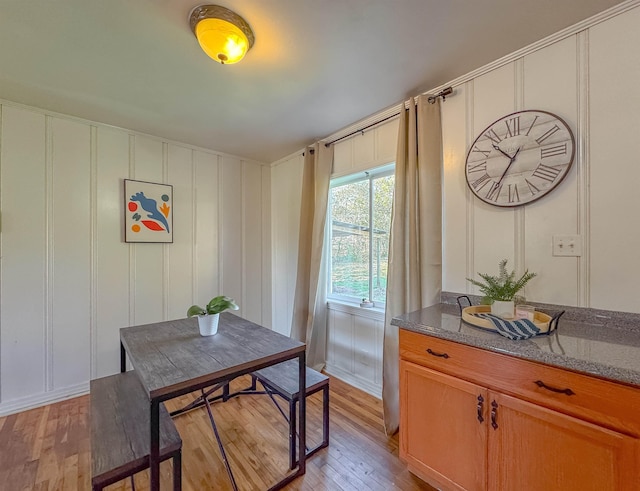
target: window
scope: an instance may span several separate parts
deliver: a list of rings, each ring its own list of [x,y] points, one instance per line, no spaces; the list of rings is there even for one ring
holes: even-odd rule
[[[371,171],[335,179],[331,182],[329,202],[329,223],[331,224],[329,274],[329,298],[360,302],[363,298],[372,300],[376,307],[384,307],[386,294],[389,239],[394,183],[394,163]]]

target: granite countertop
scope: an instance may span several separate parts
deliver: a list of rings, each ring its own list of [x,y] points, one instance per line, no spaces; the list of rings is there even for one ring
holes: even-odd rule
[[[640,329],[622,328],[560,318],[557,330],[549,335],[541,335],[526,340],[512,341],[496,333],[477,328],[461,320],[459,306],[442,303],[421,310],[395,317],[390,323],[404,329],[516,357],[521,358],[633,385],[640,387]]]

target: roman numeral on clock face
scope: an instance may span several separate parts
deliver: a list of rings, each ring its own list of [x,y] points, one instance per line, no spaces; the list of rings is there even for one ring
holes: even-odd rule
[[[525,179],[525,183],[526,182],[531,193],[533,195],[538,194],[536,193],[540,192],[540,189],[538,188],[532,183],[529,180]]]
[[[553,145],[549,145],[545,147],[541,148],[541,158],[546,158],[555,156],[564,155],[567,153],[567,143]]]
[[[507,132],[505,138],[516,136],[520,134],[520,115],[506,120],[505,124],[507,128]]]
[[[488,157],[491,151],[485,151],[481,150],[476,146],[474,146],[472,150],[472,152],[477,152],[483,154],[485,158],[489,158]]]
[[[549,129],[539,137],[536,140],[537,143],[540,144],[550,137],[555,133],[560,130],[560,128],[557,124],[553,124],[555,125]]]
[[[509,203],[513,203],[521,201],[520,200],[517,185],[513,184],[509,184],[508,187],[508,199]]]
[[[524,134],[527,136],[528,136],[532,128],[534,127],[535,123],[539,117],[539,116],[536,115],[533,120],[526,133]]]
[[[492,141],[496,144],[499,144],[502,140],[496,132],[492,129],[489,129],[484,135],[486,138]]]
[[[492,184],[486,195],[486,199],[493,201],[498,201],[497,200],[502,188],[502,184],[501,184],[497,182],[492,182]]]
[[[483,171],[486,172],[487,168],[487,161],[483,161],[474,165],[469,165],[468,169],[468,173]]]
[[[485,174],[476,180],[471,183],[472,187],[477,191],[481,189],[485,186],[490,182],[492,182],[490,177],[489,175],[485,173]]]
[[[548,166],[540,163],[532,175],[539,178],[549,182],[553,182],[557,178],[561,171],[561,168],[554,166]]]

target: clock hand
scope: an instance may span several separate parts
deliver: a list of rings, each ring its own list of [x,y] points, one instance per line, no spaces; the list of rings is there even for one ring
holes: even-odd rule
[[[505,156],[510,159],[512,159],[512,157],[505,152],[500,149],[500,147],[495,144],[492,144],[493,148],[497,150]]]
[[[516,159],[517,156],[520,151],[519,147],[513,156],[514,157],[510,157],[510,161],[508,165],[501,176],[498,182],[498,185],[500,185],[507,172],[513,163]],[[500,149],[501,153],[505,153],[501,151]]]

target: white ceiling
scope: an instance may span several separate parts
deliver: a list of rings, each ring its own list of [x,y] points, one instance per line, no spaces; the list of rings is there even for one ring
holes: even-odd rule
[[[240,64],[223,66],[209,59],[200,49],[187,23],[190,10],[201,3],[196,0],[0,0],[0,98],[6,99],[269,163],[412,95],[429,90],[614,5],[621,0],[220,0],[216,2],[241,14],[253,28],[256,39],[254,47]]]

